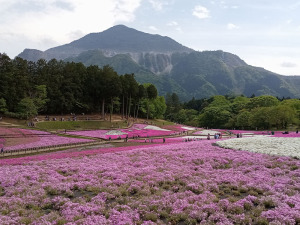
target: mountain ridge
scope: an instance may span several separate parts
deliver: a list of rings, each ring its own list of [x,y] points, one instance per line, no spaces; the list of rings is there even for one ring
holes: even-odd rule
[[[113,56],[117,54],[132,53],[167,53],[165,54],[176,52],[190,52],[194,50],[182,45],[170,38],[165,36],[149,34],[121,25],[116,25],[102,32],[96,33],[90,33],[79,39],[63,45],[51,48],[43,52],[38,50],[30,49],[26,49],[17,56],[36,62],[36,58],[41,57],[48,60],[55,58],[60,60],[76,56],[85,51],[92,50],[102,50],[109,56]],[[38,56],[31,57],[35,52]]]
[[[87,66],[92,65],[104,66],[105,65],[111,65],[119,74],[134,73],[137,80],[141,83],[145,83],[149,82],[155,84],[162,95],[173,92],[177,93],[182,100],[188,100],[194,97],[199,98],[208,97],[219,94],[226,95],[238,95],[243,94],[247,96],[266,94],[281,97],[295,97],[300,98],[300,77],[290,78],[271,72],[261,68],[250,66],[236,55],[226,52],[220,50],[216,51],[207,51],[199,52],[184,46],[170,38],[159,35],[148,34],[122,25],[118,25],[101,32],[88,34],[83,37],[68,44],[63,45],[51,48],[43,52],[38,50],[26,49],[18,56],[28,60],[37,61],[40,57],[48,60],[55,58],[58,60],[81,62]]]

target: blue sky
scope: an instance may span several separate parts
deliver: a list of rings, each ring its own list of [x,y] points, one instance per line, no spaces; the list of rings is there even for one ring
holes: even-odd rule
[[[43,50],[70,42],[92,32],[100,32],[114,25],[121,24],[148,33],[168,36],[180,43],[197,51],[210,50],[223,50],[237,55],[250,65],[264,68],[283,75],[300,75],[300,0],[273,1],[269,0],[245,0],[241,1],[235,0],[184,0],[103,0],[99,1],[87,0],[0,0],[0,52],[6,52],[12,59],[26,48]]]

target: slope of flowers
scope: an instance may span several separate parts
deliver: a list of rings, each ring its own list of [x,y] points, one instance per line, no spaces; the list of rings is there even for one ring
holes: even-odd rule
[[[221,131],[219,130],[201,130],[196,132],[193,134],[198,135],[209,135],[207,134],[214,135],[216,133],[221,133]]]
[[[277,137],[271,136],[254,136],[256,137],[240,138],[228,139],[224,141],[217,142],[218,145],[225,148],[235,149],[268,154],[273,155],[289,156],[299,158],[300,160],[300,138]]]
[[[6,147],[16,145],[29,143],[38,141],[39,139],[39,137],[34,135],[33,136],[31,131],[27,129],[11,128],[0,127],[0,134],[2,135],[3,139],[3,146],[1,147]]]
[[[65,137],[55,135],[47,132],[35,130],[18,129],[25,137],[27,141],[21,144],[17,144],[8,146],[5,147],[5,151],[18,149],[22,149],[40,147],[56,145],[67,144],[75,143],[88,142],[93,140],[75,138]]]
[[[0,185],[0,224],[152,224],[269,224],[295,224],[300,222],[300,161],[289,157],[277,157],[261,154],[220,148],[212,145],[215,140],[180,143],[141,147],[132,151],[120,152],[75,158],[68,158],[44,161],[32,162],[22,165],[13,165],[1,166]]]
[[[289,134],[285,134],[282,132],[275,132],[274,137],[299,137],[300,139],[300,133],[292,132],[287,133]],[[273,135],[272,136],[273,138]]]
[[[4,138],[0,138],[0,148],[4,147],[5,141],[5,139]]]
[[[106,130],[101,130],[79,131],[71,131],[67,133],[69,134],[83,136],[89,137],[100,138],[108,140],[109,138],[114,139],[121,138],[123,139],[127,137],[129,138],[136,137],[146,138],[150,137],[159,136],[165,136],[169,135],[176,134],[176,132],[185,131],[192,128],[183,127],[179,126],[169,126],[167,127],[171,129],[166,129],[151,125],[143,124],[135,124],[130,128],[126,129]]]
[[[291,131],[287,134],[283,132],[285,131],[258,131],[240,130],[230,130],[231,133],[236,134],[243,134],[243,136],[248,135],[246,134],[253,135],[272,135],[272,136],[277,137],[300,137],[300,133],[296,133],[295,131]],[[273,135],[271,134],[273,133]]]

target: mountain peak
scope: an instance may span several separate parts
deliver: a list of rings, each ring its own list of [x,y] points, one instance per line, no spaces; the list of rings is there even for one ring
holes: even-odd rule
[[[124,25],[117,25],[99,33],[93,33],[89,34],[82,38],[69,44],[81,48],[88,50],[96,49],[101,50],[111,50],[116,51],[121,53],[136,52],[140,53],[143,52],[157,52],[162,53],[185,52],[189,52],[193,51],[193,50],[182,45],[170,38],[151,34],[142,32],[128,27]]]
[[[180,44],[171,38],[142,32],[128,27],[124,25],[117,25],[98,33],[90,33],[83,37],[68,44],[48,49],[40,54],[44,59],[49,60],[53,58],[60,59],[64,59],[76,56],[83,52],[91,50],[100,50],[108,53],[112,55],[131,53],[157,53],[168,54],[176,52],[192,52],[194,50]],[[20,54],[19,56],[29,60],[36,61],[36,57],[32,58],[28,56],[32,55],[26,49],[26,54]]]

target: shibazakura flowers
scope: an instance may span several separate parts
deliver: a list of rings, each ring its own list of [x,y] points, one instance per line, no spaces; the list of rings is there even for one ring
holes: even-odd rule
[[[237,138],[233,139],[229,139],[222,141],[217,142],[218,145],[225,148],[235,149],[267,154],[274,155],[286,156],[295,157],[300,159],[300,138],[286,137],[261,136],[255,136],[257,137]]]
[[[134,150],[86,156],[29,162],[22,165],[1,165],[0,182],[0,224],[152,224],[282,224],[297,224],[300,220],[300,161],[292,158],[267,155],[221,148],[213,145],[215,140],[197,141],[139,147],[135,146]]]
[[[129,138],[136,137],[146,138],[150,137],[159,136],[165,136],[169,135],[176,134],[181,131],[191,130],[195,128],[188,127],[184,127],[171,125],[167,126],[171,129],[166,129],[158,127],[158,126],[142,124],[134,124],[133,126],[127,129],[104,130],[99,130],[77,131],[71,131],[67,133],[69,134],[83,136],[90,137],[106,139],[114,139],[121,138],[123,139],[127,137]]]
[[[15,144],[8,146],[5,147],[5,151],[11,150],[22,149],[40,147],[56,145],[69,144],[76,143],[89,142],[93,140],[85,139],[75,138],[59,136],[51,133],[37,130],[17,129],[13,129],[16,130],[18,135],[23,138],[24,142],[25,143],[19,144]]]

